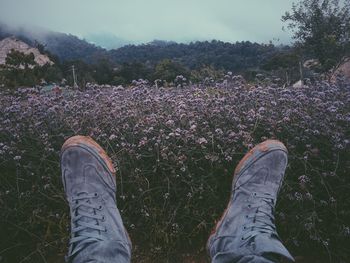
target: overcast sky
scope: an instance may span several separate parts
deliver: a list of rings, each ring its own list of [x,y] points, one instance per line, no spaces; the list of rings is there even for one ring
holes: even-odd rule
[[[194,40],[208,40],[215,39],[233,42],[237,41],[248,40],[261,43],[280,38],[280,43],[287,43],[291,40],[289,33],[282,31],[281,17],[285,11],[290,10],[292,5],[297,0],[122,0],[0,0],[0,20],[11,25],[23,24],[40,26],[51,30],[74,34],[82,37],[89,34],[96,33],[113,34],[118,37],[131,41],[140,42],[148,42],[155,39],[170,40],[181,42],[186,42]]]

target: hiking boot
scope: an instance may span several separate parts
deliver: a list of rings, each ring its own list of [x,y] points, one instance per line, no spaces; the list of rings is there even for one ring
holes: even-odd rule
[[[232,194],[226,210],[214,229],[208,241],[207,246],[208,250],[213,262],[237,262],[241,263],[246,262],[280,262],[281,259],[293,262],[295,261],[288,251],[283,245],[276,231],[274,212],[277,196],[282,184],[287,163],[287,149],[281,142],[274,140],[268,140],[255,147],[245,155],[236,168],[234,174],[232,186]]]
[[[93,140],[89,137],[81,136],[75,136],[68,139],[62,147],[61,154],[61,164],[62,178],[67,200],[69,202],[71,221],[71,238],[69,244],[69,250],[66,259],[67,262],[130,262],[131,254],[131,243],[127,233],[123,225],[121,217],[116,205],[116,188],[115,171],[111,160],[103,149]]]

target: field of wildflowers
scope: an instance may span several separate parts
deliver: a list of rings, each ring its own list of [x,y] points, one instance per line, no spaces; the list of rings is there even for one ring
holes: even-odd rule
[[[294,256],[298,256],[300,262],[349,262],[350,250],[350,85],[344,82],[334,84],[319,82],[298,89],[273,86],[248,86],[239,79],[233,77],[221,82],[204,85],[183,85],[172,88],[156,88],[144,81],[139,81],[129,88],[90,88],[85,91],[66,91],[61,94],[41,93],[34,88],[0,93],[0,262],[63,262],[69,235],[69,210],[64,198],[60,175],[59,160],[60,147],[68,137],[78,134],[91,136],[107,150],[117,167],[117,201],[126,227],[130,234],[134,247],[134,262],[142,262],[142,256],[146,256],[152,262],[183,262],[182,255],[204,255],[207,238],[215,222],[220,216],[228,202],[233,170],[246,151],[258,143],[268,138],[280,139],[289,149],[289,163],[285,182],[277,206],[276,220],[281,237]]]

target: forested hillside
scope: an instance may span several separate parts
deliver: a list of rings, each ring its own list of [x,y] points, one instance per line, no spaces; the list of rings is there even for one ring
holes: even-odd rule
[[[288,50],[288,47],[280,47],[278,48],[271,44],[260,44],[247,41],[242,42],[230,43],[215,40],[211,41],[198,42],[194,42],[187,44],[162,41],[154,41],[146,44],[138,45],[128,45],[115,50],[107,51],[75,36],[67,34],[54,32],[32,32],[25,28],[15,30],[0,24],[0,40],[6,37],[14,35],[21,40],[33,45],[37,43],[43,44],[47,50],[58,57],[62,61],[81,60],[90,64],[94,64],[103,58],[108,60],[113,64],[119,64],[137,62],[144,63],[153,66],[165,59],[170,59],[180,63],[184,66],[190,69],[198,69],[206,65],[210,65],[217,69],[239,72],[249,69],[255,69],[259,68],[273,55],[282,50]]]

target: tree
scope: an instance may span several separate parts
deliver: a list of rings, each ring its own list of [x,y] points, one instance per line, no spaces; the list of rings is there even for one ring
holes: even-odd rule
[[[33,68],[36,64],[34,55],[33,53],[27,54],[25,54],[16,50],[11,50],[11,52],[7,55],[5,64],[9,66],[10,67],[19,68],[24,67],[24,69],[28,69],[29,67]]]
[[[94,72],[93,77],[98,84],[104,84],[111,83],[113,80],[114,74],[113,70],[113,66],[109,60],[105,59],[100,59],[97,64],[94,65]]]
[[[289,29],[291,29],[293,33],[293,37],[296,41],[295,46],[301,46],[306,54],[310,54],[319,60],[324,71],[328,70],[340,63],[344,57],[350,54],[350,1],[348,0],[343,1],[339,0],[302,0],[299,2],[293,4],[291,12],[286,12],[284,16],[282,16],[282,21],[287,23]]]
[[[300,75],[296,76],[295,75],[299,68],[300,57],[297,51],[295,50],[289,50],[286,52],[281,52],[276,54],[270,58],[266,60],[265,64],[263,64],[261,68],[264,70],[269,71],[273,73],[273,75],[277,76],[282,79],[284,79],[287,84],[291,81],[295,81],[299,78],[300,80]]]
[[[117,72],[118,77],[117,75],[114,79],[114,82],[116,82],[116,84],[125,84],[130,83],[134,80],[143,79],[150,79],[152,69],[148,67],[144,64],[139,62],[133,62],[131,63],[123,63],[123,64]],[[124,83],[122,83],[122,80],[124,80]]]
[[[3,84],[8,87],[28,86],[32,86],[36,84],[40,84],[40,81],[43,79],[49,82],[58,82],[63,78],[63,74],[59,63],[51,65],[52,64],[46,64],[43,66],[38,65],[35,61],[35,57],[33,53],[27,54],[14,50],[13,50],[6,56],[6,63],[0,67],[0,84]]]
[[[27,54],[14,50],[13,50],[7,55],[5,65],[2,66],[0,70],[2,75],[0,79],[1,83],[8,87],[27,86],[31,86],[35,84],[38,80],[35,74],[34,69],[37,64],[34,59],[33,53]]]
[[[59,66],[55,64],[54,65],[46,64],[42,67],[38,66],[34,68],[34,72],[38,80],[40,80],[42,79],[49,83],[56,82],[56,83],[61,81],[63,77],[63,74]]]
[[[74,81],[73,79],[72,68],[74,65],[76,75],[77,77],[77,83],[79,87],[85,87],[88,82],[91,83],[95,83],[96,81],[93,75],[97,75],[101,71],[97,72],[97,65],[96,68],[92,65],[90,65],[81,60],[74,60],[72,61],[65,61],[65,62],[61,64],[61,71],[64,72],[63,77],[67,80],[69,85],[73,85]]]
[[[203,67],[197,70],[192,70],[191,73],[190,77],[191,81],[198,82],[199,82],[205,79],[206,78],[210,78],[214,80],[217,80],[223,77],[224,75],[224,71],[215,69],[213,66],[203,66]]]
[[[157,79],[166,80],[167,82],[171,82],[175,80],[176,76],[181,75],[186,76],[184,77],[188,78],[189,74],[188,70],[185,67],[178,63],[168,59],[165,59],[160,62],[157,65],[155,69],[154,78]]]

